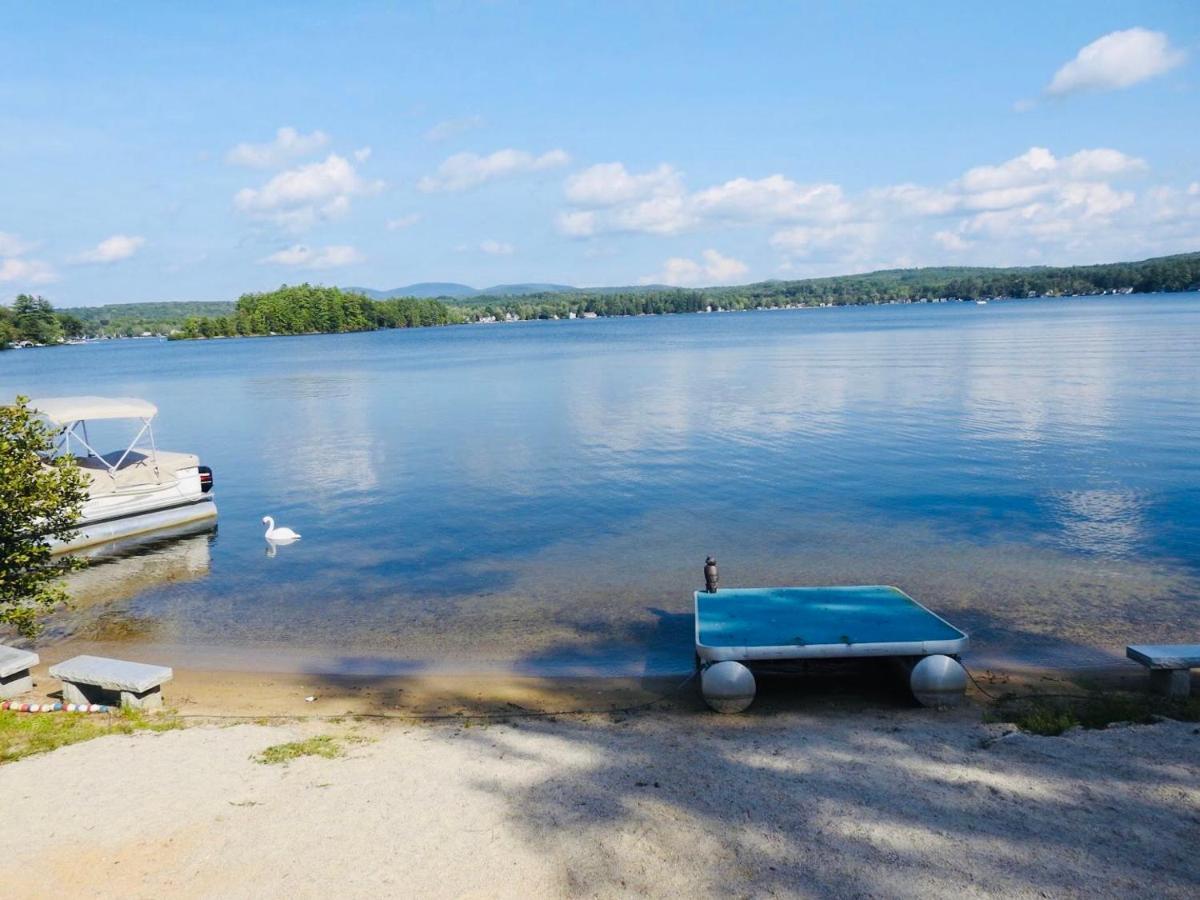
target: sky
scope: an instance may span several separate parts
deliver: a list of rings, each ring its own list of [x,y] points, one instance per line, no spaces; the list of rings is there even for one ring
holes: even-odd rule
[[[1200,2],[886,3],[515,3],[127,3],[8,3],[0,14],[0,302],[31,290],[62,306],[141,301],[225,299],[298,281],[387,289],[415,282],[714,285],[929,265],[1051,265],[1104,262],[1200,250]]]

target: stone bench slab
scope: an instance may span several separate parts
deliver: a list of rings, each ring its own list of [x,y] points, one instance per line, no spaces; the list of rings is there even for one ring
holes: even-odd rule
[[[0,645],[0,678],[8,678],[16,673],[25,671],[38,664],[40,660],[37,653],[3,645]]]
[[[30,669],[39,663],[39,657],[36,653],[0,644],[0,700],[9,700],[33,689],[33,683]]]
[[[1126,648],[1126,657],[1152,669],[1183,669],[1200,668],[1200,644],[1181,644],[1177,645],[1131,645]]]
[[[53,677],[65,682],[95,686],[107,690],[141,694],[160,686],[173,678],[173,670],[167,667],[85,655],[81,655],[50,667],[49,674]]]

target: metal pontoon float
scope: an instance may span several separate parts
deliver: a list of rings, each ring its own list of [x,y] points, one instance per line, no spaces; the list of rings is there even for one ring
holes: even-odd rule
[[[797,660],[892,657],[911,665],[910,684],[917,699],[926,705],[950,705],[960,700],[966,687],[966,672],[955,658],[967,648],[968,636],[894,586],[739,588],[695,592],[695,646],[705,700],[718,711],[738,712],[750,705],[755,693],[754,678],[748,664]]]

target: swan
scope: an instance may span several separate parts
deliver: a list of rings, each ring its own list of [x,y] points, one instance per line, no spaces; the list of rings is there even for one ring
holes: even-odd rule
[[[296,540],[300,538],[300,534],[287,527],[276,527],[272,516],[264,516],[262,522],[268,526],[264,536],[269,542],[283,542]]]

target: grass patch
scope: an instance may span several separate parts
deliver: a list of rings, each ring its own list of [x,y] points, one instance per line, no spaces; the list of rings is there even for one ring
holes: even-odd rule
[[[1064,697],[1007,697],[999,707],[988,714],[985,720],[993,722],[1011,722],[1025,732],[1054,737],[1076,726],[1090,729],[1102,729],[1113,723],[1149,724],[1162,717],[1183,721],[1200,721],[1200,697],[1170,698],[1152,694],[1109,691],[1087,695]]]
[[[286,764],[298,758],[308,756],[317,756],[327,758],[335,758],[344,754],[339,738],[329,735],[323,735],[295,742],[291,742],[270,746],[253,759],[262,764]]]
[[[23,713],[3,709],[0,713],[0,764],[12,762],[26,757],[109,734],[129,734],[140,731],[160,732],[183,727],[181,721],[169,715],[149,716],[138,710],[124,710],[110,714],[54,712],[50,713]]]

